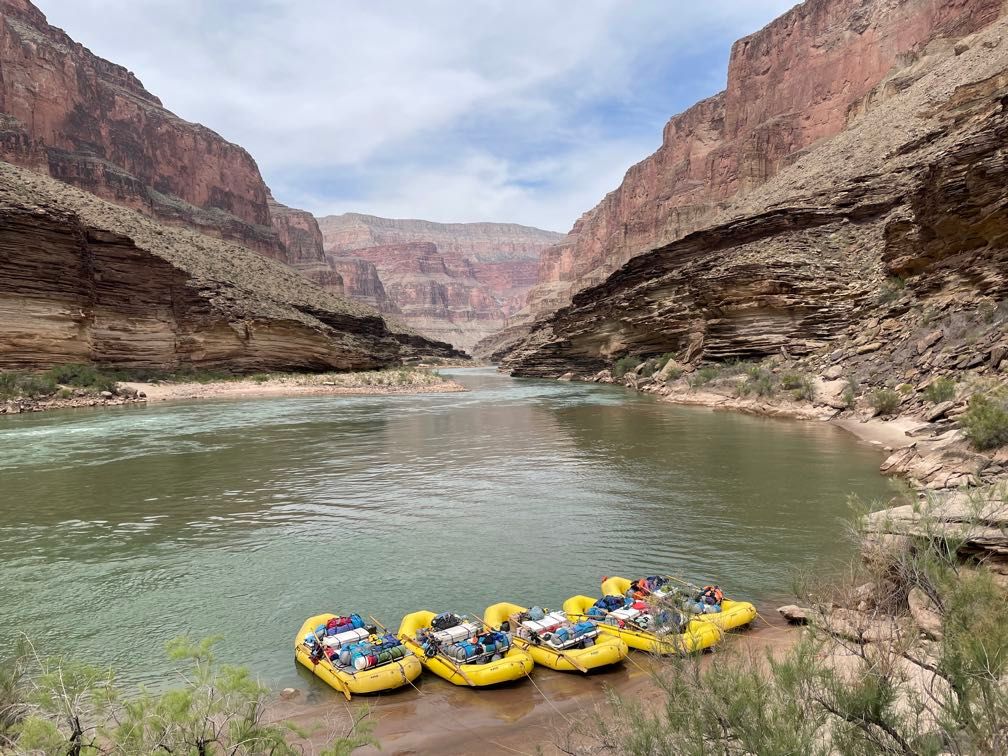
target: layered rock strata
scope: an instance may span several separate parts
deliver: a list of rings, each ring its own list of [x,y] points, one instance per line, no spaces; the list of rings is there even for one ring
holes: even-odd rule
[[[320,231],[311,215],[274,203],[251,155],[206,127],[183,120],[167,110],[130,70],[98,57],[57,28],[49,25],[44,15],[27,0],[0,0],[0,159],[45,173],[106,199],[176,225],[184,225],[211,236],[231,240],[296,267],[318,283],[338,293],[340,279],[326,264]]]
[[[374,310],[316,288],[287,267],[237,245],[183,229],[161,225],[139,213],[109,203],[47,177],[0,162],[0,368],[36,369],[67,362],[91,362],[117,368],[216,367],[235,371],[359,369],[387,366],[421,354],[457,355],[447,344],[434,343],[409,331],[397,332]]]
[[[545,376],[598,371],[624,355],[674,353],[683,365],[705,360],[755,359],[769,355],[829,355],[831,342],[844,336],[859,338],[872,321],[881,337],[879,322],[917,317],[930,299],[945,292],[997,301],[1006,294],[1005,142],[1008,46],[1003,40],[1005,21],[1001,19],[957,44],[935,44],[897,73],[899,87],[886,80],[868,94],[856,118],[838,135],[801,154],[774,178],[730,204],[703,229],[631,260],[603,282],[576,295],[572,305],[537,324],[528,340],[507,358],[516,374]],[[855,372],[871,361],[884,371],[887,356],[901,365],[897,351],[912,351],[917,372],[933,364],[915,351],[920,333],[910,324],[875,342],[858,343],[844,359]],[[963,3],[940,3],[935,10],[961,8]]]
[[[356,214],[320,218],[327,253],[333,267],[344,272],[348,259],[369,262],[375,267],[394,310],[401,313],[404,320],[417,330],[468,350],[479,340],[505,326],[507,319],[522,306],[526,293],[535,282],[539,253],[561,235],[513,224],[444,224],[415,220],[396,220]],[[347,294],[372,304],[376,303],[373,285],[358,294],[348,287]]]
[[[631,168],[619,187],[581,217],[563,242],[544,251],[540,261],[537,286],[530,292],[525,318],[542,317],[569,303],[575,292],[598,284],[634,256],[676,240],[709,225],[723,203],[758,186],[798,158],[809,147],[842,131],[870,100],[900,91],[912,77],[892,77],[892,71],[906,67],[937,41],[967,35],[988,25],[1000,12],[1003,0],[807,0],[759,31],[733,46],[726,90],[671,119],[664,130],[662,145],[656,153]],[[877,88],[887,78],[886,91]]]

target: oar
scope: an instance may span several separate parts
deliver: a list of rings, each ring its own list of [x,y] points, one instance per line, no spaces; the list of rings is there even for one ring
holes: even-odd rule
[[[331,668],[333,672],[333,677],[340,686],[340,690],[344,695],[347,701],[350,701],[352,696],[348,686],[340,677],[340,672],[331,661],[324,653],[324,644],[322,640],[314,629],[313,634],[323,651],[320,661],[325,661]],[[315,662],[316,666],[319,663]]]
[[[437,656],[441,658],[447,663],[451,664],[457,674],[471,687],[478,687],[464,672],[458,663],[439,650]]]
[[[581,672],[587,674],[589,670],[583,665],[575,659],[567,654],[563,651],[543,645],[539,645],[538,648],[542,648],[553,653],[560,658],[564,659]],[[477,617],[477,621],[489,630],[494,630],[489,626]],[[521,640],[528,644],[529,642],[519,638],[513,634],[513,637],[517,640]]]

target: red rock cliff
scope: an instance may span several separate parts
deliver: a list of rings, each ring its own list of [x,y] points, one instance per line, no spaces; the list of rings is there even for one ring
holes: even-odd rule
[[[192,227],[211,236],[234,240],[286,263],[324,262],[318,228],[309,228],[315,221],[285,219],[275,226],[267,189],[254,160],[246,151],[207,128],[176,117],[127,69],[98,57],[47,22],[45,16],[27,0],[0,0],[0,159],[38,170],[112,201],[176,224]],[[288,252],[285,243],[293,233],[298,236]]]
[[[527,300],[532,315],[541,315],[568,304],[573,293],[600,282],[630,258],[706,226],[721,202],[764,183],[808,146],[840,132],[847,125],[849,112],[895,68],[908,63],[935,39],[965,35],[984,27],[997,17],[1003,0],[808,0],[733,46],[726,90],[669,120],[659,150],[628,171],[622,184],[577,222],[565,240],[541,254],[538,283]]]
[[[560,234],[512,224],[481,223],[444,224],[418,220],[397,220],[357,214],[325,217],[319,220],[331,264],[345,274],[348,259],[372,262],[394,309],[402,314],[405,321],[419,331],[466,349],[505,325],[506,319],[520,308],[530,287],[536,282],[537,257],[543,249],[562,238]],[[374,305],[374,292],[369,289],[356,295],[350,286],[346,294]]]

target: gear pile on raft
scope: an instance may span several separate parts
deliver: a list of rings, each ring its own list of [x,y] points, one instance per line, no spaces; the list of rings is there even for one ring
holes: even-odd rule
[[[600,597],[572,596],[557,611],[534,605],[500,603],[487,607],[482,618],[449,611],[417,611],[404,616],[397,633],[391,633],[372,618],[369,625],[359,614],[323,614],[307,619],[294,641],[296,661],[349,699],[352,694],[373,693],[413,684],[424,668],[457,686],[484,687],[517,681],[531,674],[535,664],[561,671],[585,673],[622,662],[632,649],[660,655],[681,655],[705,651],[720,642],[726,632],[748,626],[758,615],[752,603],[728,599],[718,585],[696,587],[672,577],[654,575],[632,580],[619,577],[603,577]]]

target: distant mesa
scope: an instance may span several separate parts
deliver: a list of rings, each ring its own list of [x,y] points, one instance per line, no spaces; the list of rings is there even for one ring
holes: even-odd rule
[[[541,251],[563,238],[562,234],[514,224],[492,223],[466,223],[448,224],[417,220],[402,220],[350,213],[319,218],[326,256],[333,268],[343,273],[345,283],[349,266],[360,266],[355,280],[360,288],[346,287],[347,295],[378,307],[384,312],[394,312],[417,331],[467,351],[484,338],[507,326],[508,320],[523,307],[528,292],[535,283]]]

